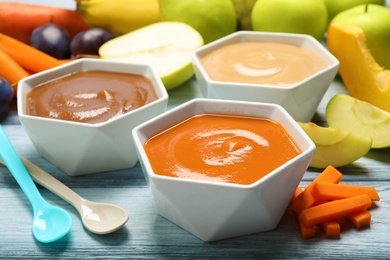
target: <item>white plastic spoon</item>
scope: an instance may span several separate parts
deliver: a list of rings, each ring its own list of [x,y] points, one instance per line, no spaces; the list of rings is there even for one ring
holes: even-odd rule
[[[43,199],[41,195],[20,159],[4,131],[0,125],[0,155],[5,164],[31,203],[33,210],[33,224],[32,231],[35,238],[39,241],[45,243],[53,242],[65,236],[71,230],[72,224],[72,219],[68,212],[58,207],[53,206]]]
[[[117,230],[127,222],[128,218],[128,214],[124,209],[112,204],[93,202],[83,198],[64,184],[54,177],[26,159],[20,158],[34,180],[36,182],[70,203],[79,212],[83,224],[90,232],[101,235],[111,233]]]

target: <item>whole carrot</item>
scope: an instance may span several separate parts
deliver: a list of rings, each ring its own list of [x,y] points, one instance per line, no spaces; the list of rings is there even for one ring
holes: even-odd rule
[[[8,54],[9,56],[26,70],[35,73],[43,71],[64,64],[61,61],[39,50],[34,48],[29,45],[15,39],[6,35],[0,33],[0,50]]]
[[[63,8],[59,8],[35,4],[31,4],[11,2],[0,2],[0,33],[8,35],[25,43],[29,43],[32,31],[36,28],[47,23],[52,22],[61,26],[67,30],[72,37],[79,32],[86,30],[90,28],[76,11]]]
[[[16,95],[17,89],[17,83],[22,79],[25,77],[29,76],[29,73],[15,61],[6,53],[0,50],[0,77],[4,78],[9,84],[13,86],[14,90],[14,95]]]

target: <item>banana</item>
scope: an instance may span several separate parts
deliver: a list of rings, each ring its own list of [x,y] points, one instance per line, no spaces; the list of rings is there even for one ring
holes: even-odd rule
[[[77,11],[89,26],[103,28],[117,35],[121,35],[148,25],[160,21],[160,12],[158,0],[77,0]]]

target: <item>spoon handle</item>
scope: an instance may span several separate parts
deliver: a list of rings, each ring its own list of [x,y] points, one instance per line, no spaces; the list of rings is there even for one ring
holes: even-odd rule
[[[0,124],[0,155],[4,162],[7,167],[31,203],[34,213],[38,207],[38,203],[42,203],[43,199],[40,193],[26,169],[12,145],[10,141],[4,131]]]
[[[75,207],[79,212],[82,210],[80,205],[85,199],[83,198],[71,189],[54,177],[45,171],[26,159],[21,157],[21,160],[29,172],[34,181],[38,183],[44,187],[60,197]]]

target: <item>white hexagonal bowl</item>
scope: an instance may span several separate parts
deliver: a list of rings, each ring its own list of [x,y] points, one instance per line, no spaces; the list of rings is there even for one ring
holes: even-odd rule
[[[298,34],[264,32],[244,31],[240,31],[224,37],[206,45],[192,52],[192,59],[196,78],[203,97],[205,98],[235,100],[273,103],[278,104],[285,108],[296,121],[307,122],[311,120],[315,113],[317,108],[323,97],[337,73],[339,65],[339,61],[322,45],[314,38],[308,35]],[[201,64],[200,59],[212,51],[228,44],[243,42],[255,42],[253,41],[287,43],[309,49],[317,54],[328,63],[328,67],[316,73],[302,81],[288,87],[275,86],[216,81],[210,79],[206,71]]]
[[[19,118],[22,126],[40,155],[71,176],[75,176],[108,171],[130,168],[137,163],[138,159],[131,132],[134,127],[164,112],[168,102],[168,94],[158,75],[151,67],[146,65],[107,61],[96,59],[79,59],[58,67],[28,77],[19,82],[17,97]],[[103,123],[95,124],[81,123],[55,119],[33,116],[26,114],[26,95],[33,88],[40,84],[74,72],[86,70],[100,70],[138,74],[148,77],[152,82],[158,98],[157,100],[134,110]]]
[[[294,120],[281,106],[274,104],[208,99],[201,98],[189,101],[134,128],[133,133],[135,143],[141,165],[153,197],[158,214],[162,216],[196,236],[202,240],[207,242],[271,230],[277,226],[287,207],[295,191],[307,169],[315,151],[315,145]],[[145,143],[151,136],[196,114],[220,114],[241,115],[254,117],[269,118],[278,122],[284,127],[301,150],[301,154],[290,160],[253,184],[244,185],[185,179],[164,176],[156,174],[153,170],[143,147]]]

